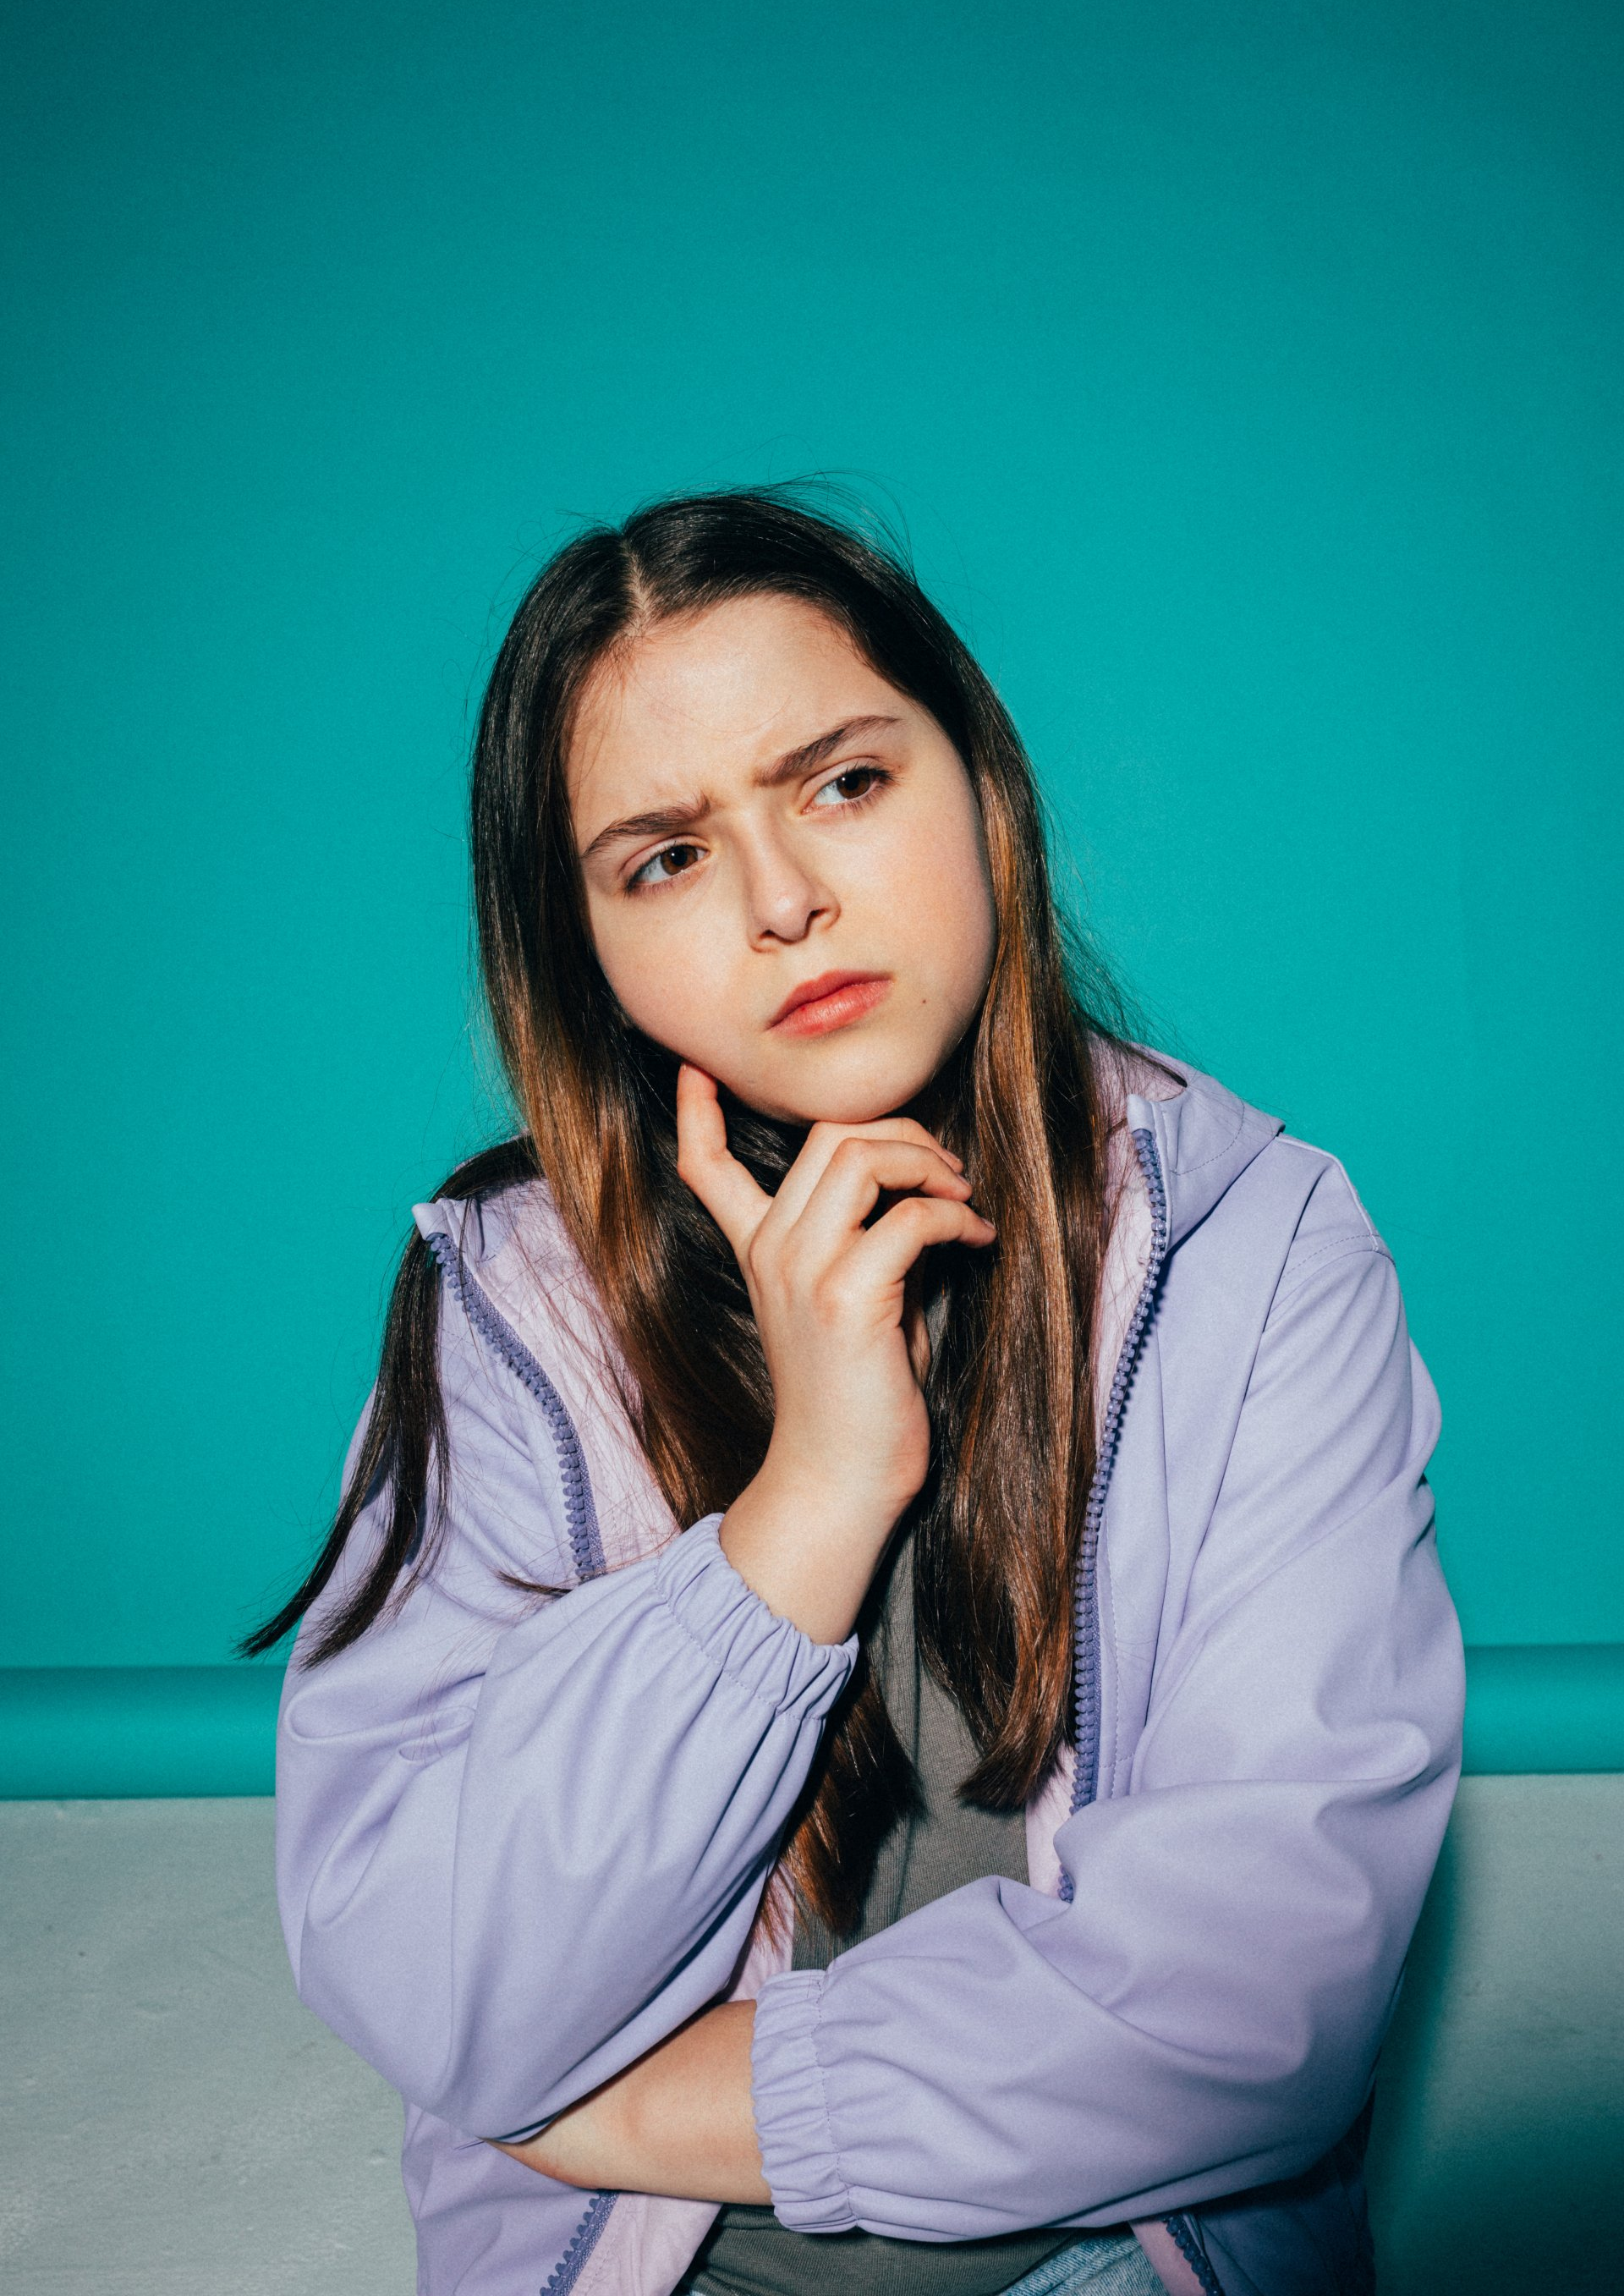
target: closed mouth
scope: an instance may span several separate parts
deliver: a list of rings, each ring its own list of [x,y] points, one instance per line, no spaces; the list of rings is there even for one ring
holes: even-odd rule
[[[848,1024],[874,1008],[888,992],[891,982],[886,975],[837,971],[816,977],[794,989],[768,1026],[792,1034],[815,1034]]]

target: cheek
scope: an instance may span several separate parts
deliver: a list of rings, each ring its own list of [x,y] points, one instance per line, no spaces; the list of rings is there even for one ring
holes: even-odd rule
[[[684,928],[684,920],[674,915],[651,916],[629,907],[604,914],[594,903],[590,917],[596,950],[608,983],[632,1023],[672,1052],[703,1062],[718,1053],[718,1016],[729,1010],[727,968],[719,956],[715,936]]]
[[[972,1007],[986,987],[996,942],[996,914],[977,813],[956,812],[932,836],[910,840],[886,873],[886,895],[915,942],[920,964],[940,994],[956,1006]]]

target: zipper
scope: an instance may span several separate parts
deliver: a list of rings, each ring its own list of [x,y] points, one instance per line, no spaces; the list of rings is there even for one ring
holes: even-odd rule
[[[447,1283],[475,1329],[538,1401],[556,1446],[564,1490],[566,1528],[578,1579],[585,1580],[602,1574],[605,1566],[600,1528],[582,1447],[567,1407],[545,1372],[466,1267],[460,1247],[441,1234],[427,1240]]]
[[[441,1234],[427,1239],[442,1276],[474,1329],[539,1403],[554,1442],[564,1490],[566,1531],[579,1581],[601,1576],[605,1567],[601,1533],[583,1447],[570,1414],[547,1374],[467,1268],[460,1246]],[[619,2194],[611,2191],[594,2194],[539,2296],[569,2296],[600,2237]]]
[[[1166,2217],[1162,2221],[1199,2284],[1204,2296],[1226,2296],[1201,2241],[1193,2215],[1188,2211]]]
[[[1071,1806],[1073,1815],[1096,1797],[1100,1717],[1100,1696],[1096,1605],[1098,1551],[1126,1404],[1147,1332],[1168,1250],[1169,1227],[1166,1190],[1152,1134],[1148,1128],[1136,1128],[1129,1134],[1150,1201],[1152,1223],[1152,1250],[1143,1284],[1120,1350],[1111,1389],[1087,1504],[1076,1611],[1074,1693],[1077,1725],[1077,1753]],[[1189,2213],[1169,2215],[1161,2220],[1205,2296],[1226,2296]],[[1062,1874],[1060,1894],[1064,1902],[1072,1902],[1075,1889],[1070,1874]]]
[[[1152,1248],[1144,1278],[1120,1349],[1100,1432],[1095,1465],[1087,1505],[1075,1610],[1074,1668],[1074,1710],[1076,1720],[1076,1759],[1070,1809],[1072,1816],[1096,1798],[1100,1730],[1100,1694],[1097,1602],[1097,1561],[1105,1510],[1127,1401],[1143,1349],[1168,1250],[1169,1220],[1166,1192],[1152,1132],[1137,1127],[1129,1134],[1150,1201],[1152,1223]],[[1062,1874],[1060,1894],[1063,1902],[1072,1901],[1074,1885],[1070,1874]]]
[[[558,2263],[539,2291],[539,2296],[567,2296],[567,2292],[574,2287],[600,2236],[618,2194],[611,2191],[595,2194]]]

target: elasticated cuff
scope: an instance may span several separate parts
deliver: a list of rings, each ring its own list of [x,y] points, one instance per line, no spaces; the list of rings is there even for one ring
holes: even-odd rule
[[[825,1972],[809,1971],[781,1974],[766,1983],[757,2003],[752,2048],[752,2095],[756,2130],[775,2212],[785,2227],[810,2234],[838,2232],[852,2228],[857,2221],[834,2151],[816,2041]]]
[[[792,1623],[774,1613],[727,1561],[718,1544],[720,1513],[700,1520],[668,1548],[660,1563],[656,1587],[675,1619],[723,1672],[778,1711],[797,1711],[812,1719],[822,1719],[838,1697],[854,1665],[859,1644],[855,1635],[838,1646],[816,1643]]]

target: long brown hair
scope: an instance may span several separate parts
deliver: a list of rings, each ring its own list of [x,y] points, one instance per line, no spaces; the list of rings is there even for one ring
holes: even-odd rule
[[[527,1132],[455,1173],[440,1193],[465,1197],[544,1173],[628,1369],[634,1424],[660,1488],[681,1522],[727,1507],[760,1465],[772,1428],[772,1388],[741,1274],[718,1228],[676,1174],[675,1058],[632,1027],[606,983],[588,933],[564,767],[575,709],[594,667],[653,624],[748,594],[789,594],[824,611],[879,675],[931,714],[958,750],[979,801],[998,924],[990,980],[977,1021],[913,1111],[959,1154],[999,1241],[984,1254],[947,1246],[930,1253],[930,1292],[946,1304],[927,1379],[932,1467],[911,1513],[916,1629],[924,1661],[963,1710],[980,1755],[963,1792],[989,1808],[1018,1808],[1052,1760],[1070,1718],[1071,1603],[1095,1450],[1088,1341],[1107,1222],[1103,1055],[1119,1040],[1109,988],[1055,913],[1032,771],[1011,719],[972,655],[889,543],[776,488],[668,499],[568,543],[521,603],[488,680],[475,747],[472,803],[473,878],[483,981],[497,1042]],[[395,1286],[373,1410],[331,1538],[304,1587],[244,1647],[268,1650],[324,1587],[363,1505],[387,1495],[385,1531],[373,1568],[312,1644],[310,1665],[348,1645],[432,1564],[447,1455],[435,1367],[439,1278],[420,1239],[413,1239]],[[855,1923],[879,1843],[915,1787],[874,1677],[861,1661],[830,1722],[788,1848],[789,1868],[805,1900],[837,1932]],[[725,1096],[732,1151],[773,1188],[806,1135]]]

